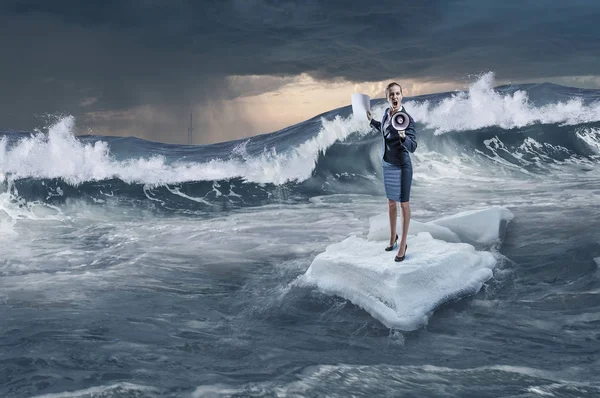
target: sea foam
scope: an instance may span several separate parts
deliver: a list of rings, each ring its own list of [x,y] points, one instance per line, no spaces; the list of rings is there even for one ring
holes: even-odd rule
[[[522,127],[534,124],[553,124],[572,125],[600,121],[600,100],[587,104],[580,98],[573,98],[566,101],[561,101],[543,106],[536,106],[531,102],[527,93],[522,90],[518,90],[513,93],[502,93],[494,89],[495,80],[493,73],[490,72],[482,76],[465,91],[458,92],[450,97],[438,102],[422,101],[423,102],[407,101],[407,109],[416,120],[423,123],[425,127],[433,129],[437,135],[453,131],[474,130],[494,126],[506,129]]]
[[[320,155],[336,142],[343,141],[353,133],[367,134],[371,131],[366,123],[361,124],[351,119],[343,119],[338,116],[331,120],[321,119],[322,126],[317,135],[281,153],[269,148],[260,155],[252,157],[248,156],[243,159],[214,159],[203,162],[192,162],[188,161],[168,162],[164,156],[141,157],[118,161],[111,155],[109,146],[106,141],[99,140],[93,143],[85,143],[74,136],[75,122],[74,117],[65,117],[49,128],[47,134],[40,133],[23,139],[9,148],[6,139],[0,139],[0,172],[11,175],[11,178],[60,178],[69,183],[75,185],[88,181],[95,181],[116,178],[128,183],[140,183],[154,185],[192,181],[216,181],[240,178],[248,182],[281,184],[291,181],[303,181],[310,178]]]

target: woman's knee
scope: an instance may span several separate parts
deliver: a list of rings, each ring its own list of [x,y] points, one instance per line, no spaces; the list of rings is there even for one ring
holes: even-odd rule
[[[409,202],[407,201],[405,202],[400,202],[400,205],[403,210],[409,210],[410,208]]]
[[[395,209],[396,207],[396,201],[388,199],[388,207],[391,209]]]

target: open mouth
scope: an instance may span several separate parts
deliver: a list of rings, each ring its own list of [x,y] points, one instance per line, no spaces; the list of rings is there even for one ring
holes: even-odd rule
[[[392,103],[394,107],[397,107],[398,103],[398,101],[397,100],[393,100]]]

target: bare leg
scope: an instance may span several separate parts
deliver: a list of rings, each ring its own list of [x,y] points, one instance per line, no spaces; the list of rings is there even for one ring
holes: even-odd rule
[[[398,252],[397,257],[401,257],[405,255],[405,249],[411,214],[409,203],[408,201],[406,202],[401,202],[400,205],[402,213],[403,220],[402,227],[402,234]]]
[[[391,246],[394,245],[395,239],[397,232],[397,227],[396,229],[397,221],[397,217],[398,213],[396,201],[388,199],[388,208],[390,227],[390,241],[389,245]]]

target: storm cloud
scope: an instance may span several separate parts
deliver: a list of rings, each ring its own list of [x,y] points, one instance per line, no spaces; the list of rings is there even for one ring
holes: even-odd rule
[[[143,138],[182,143],[190,110],[199,111],[198,130],[214,141],[236,138],[225,133],[220,136],[207,130],[228,126],[222,119],[235,110],[223,109],[228,100],[275,90],[302,73],[323,81],[379,81],[397,77],[437,82],[463,80],[471,75],[493,70],[500,79],[520,81],[597,75],[600,56],[600,3],[594,0],[572,0],[567,2],[454,0],[334,1],[259,0],[179,1],[136,0],[83,1],[71,0],[4,0],[0,6],[0,41],[3,57],[0,67],[3,82],[0,94],[0,128],[29,129],[39,126],[45,114],[73,114],[81,127],[112,131],[143,131]],[[262,78],[237,80],[245,75]]]

